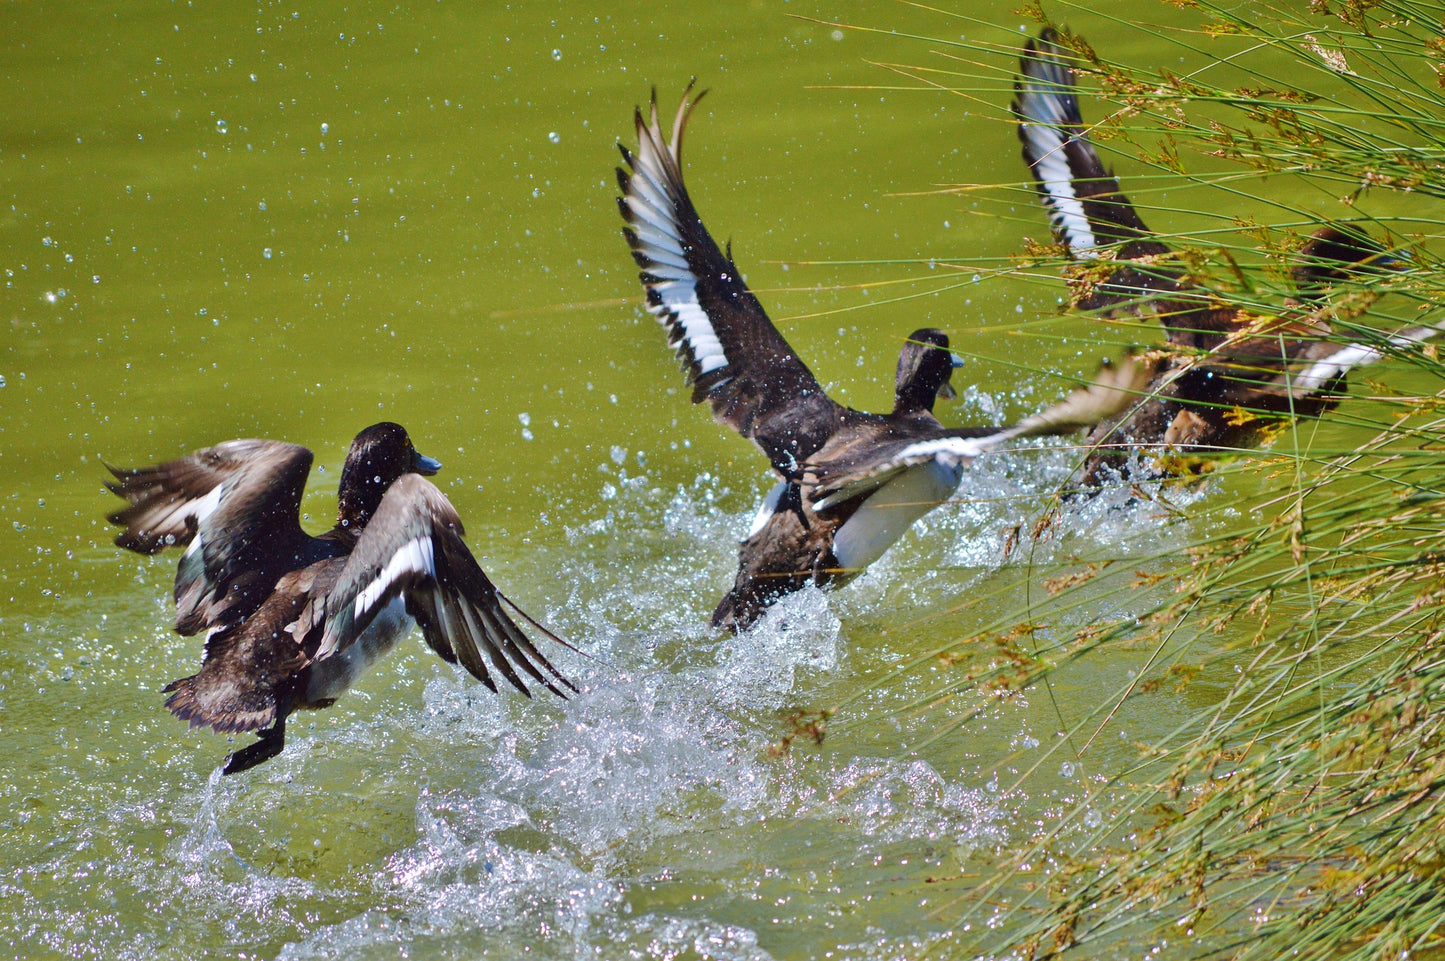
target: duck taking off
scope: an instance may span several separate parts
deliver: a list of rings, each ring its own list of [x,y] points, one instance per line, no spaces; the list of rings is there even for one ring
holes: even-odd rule
[[[122,529],[115,544],[146,555],[185,545],[175,582],[176,630],[186,636],[206,631],[206,652],[199,673],[167,685],[167,707],[183,720],[221,732],[258,732],[261,740],[229,756],[223,773],[233,775],[281,752],[287,716],[296,709],[328,707],[419,622],[426,643],[448,663],[458,663],[495,692],[493,669],[525,695],[523,674],[559,696],[574,688],[520,630],[503,605],[548,637],[559,641],[495,589],[463,541],[463,525],[448,499],[424,477],[438,471],[440,463],[417,452],[402,426],[383,422],[363,430],[352,443],[341,474],[337,525],[313,538],[300,527],[300,503],[314,455],[304,447],[270,440],[234,440],[156,466],[130,470],[113,468],[108,489],[129,503],[107,517]]]
[[[1249,449],[1294,417],[1318,417],[1340,402],[1343,376],[1354,367],[1379,360],[1386,349],[1407,347],[1437,334],[1435,327],[1418,327],[1368,343],[1345,343],[1331,322],[1327,296],[1334,284],[1376,276],[1403,265],[1402,260],[1353,225],[1328,225],[1316,230],[1298,253],[1292,273],[1296,294],[1272,314],[1256,314],[1229,304],[1219,293],[1192,281],[1170,247],[1157,238],[1101,161],[1084,126],[1078,100],[1075,59],[1058,30],[1046,27],[1022,52],[1012,107],[1024,155],[1057,240],[1080,263],[1071,283],[1072,306],[1106,319],[1130,318],[1161,323],[1169,348],[1153,356],[1148,385],[1138,403],[1096,425],[1088,438],[1092,450],[1082,469],[1081,484],[1092,488],[1123,471],[1132,449],[1197,456]],[[1148,468],[1158,474],[1188,461],[1174,457]]]
[[[648,308],[665,328],[693,387],[693,403],[708,402],[716,420],[757,444],[780,479],[765,499],[741,548],[736,581],[712,614],[713,626],[743,631],[780,597],[809,585],[834,586],[846,583],[879,557],[921,516],[952,496],[968,463],[982,453],[1021,437],[1068,432],[1093,423],[1128,403],[1134,368],[1127,364],[1048,411],[1010,427],[945,428],[933,415],[934,402],[959,364],[942,330],[918,329],[904,341],[897,369],[894,407],[890,413],[860,412],[834,402],[773,324],[727,253],[720,249],[701,220],[683,181],[680,143],[696,102],[690,86],[673,119],[670,140],[661,124],[655,92],[647,115],[635,110],[636,153],[619,144],[625,167],[618,170],[623,231],[639,268]]]

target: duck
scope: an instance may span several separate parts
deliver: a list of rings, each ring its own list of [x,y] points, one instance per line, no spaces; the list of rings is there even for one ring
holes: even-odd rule
[[[942,329],[918,328],[903,342],[896,371],[893,409],[886,413],[859,412],[834,401],[768,317],[731,258],[711,237],[690,197],[682,173],[681,144],[688,121],[702,96],[689,85],[673,118],[670,140],[663,127],[654,90],[648,115],[635,108],[636,153],[619,143],[624,166],[617,168],[623,233],[638,267],[648,309],[663,326],[691,384],[693,403],[708,403],[716,421],[754,443],[768,459],[777,481],[766,495],[741,546],[736,577],[709,620],[712,627],[741,633],[782,597],[811,585],[832,589],[847,583],[880,557],[921,517],[953,495],[968,464],[981,454],[1019,438],[1075,431],[1127,403],[1137,376],[1131,362],[1107,370],[1055,406],[1011,426],[947,428],[934,416],[935,399],[951,390],[951,374],[961,364]]]
[[[118,547],[145,555],[184,546],[175,581],[176,631],[185,636],[206,632],[205,656],[197,674],[168,683],[166,707],[179,719],[223,733],[256,732],[258,741],[229,755],[222,773],[238,774],[282,753],[287,718],[294,710],[328,708],[419,623],[425,643],[446,662],[460,665],[494,693],[498,690],[493,670],[524,695],[531,696],[524,675],[561,698],[577,690],[530,641],[507,610],[553,641],[569,646],[508,600],[487,577],[465,543],[462,521],[444,494],[426,478],[436,474],[442,464],[418,452],[403,426],[385,421],[366,428],[352,440],[339,480],[337,524],[317,537],[301,529],[300,504],[314,457],[307,447],[275,440],[231,440],[155,466],[132,469],[111,467],[107,489],[128,504],[108,515]]]
[[[1075,59],[1057,28],[1046,27],[1023,46],[1011,109],[1036,192],[1048,213],[1055,241],[1078,263],[1071,271],[1070,307],[1103,318],[1159,322],[1167,345],[1139,360],[1148,370],[1147,385],[1137,403],[1093,426],[1086,440],[1088,452],[1077,477],[1080,491],[1096,491],[1114,478],[1147,479],[1192,472],[1208,465],[1208,458],[1256,447],[1296,418],[1319,418],[1343,398],[1344,378],[1352,368],[1379,360],[1388,349],[1403,349],[1437,334],[1435,327],[1416,327],[1371,343],[1345,343],[1330,322],[1329,296],[1338,286],[1408,267],[1408,254],[1392,252],[1352,224],[1325,224],[1313,232],[1297,253],[1290,273],[1296,293],[1269,316],[1233,306],[1219,293],[1191,280],[1174,251],[1151,232],[1112,172],[1101,161],[1085,129],[1078,101]],[[1129,467],[1136,451],[1161,455]]]

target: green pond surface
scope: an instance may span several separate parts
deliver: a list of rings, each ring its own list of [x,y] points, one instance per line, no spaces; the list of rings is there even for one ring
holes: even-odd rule
[[[952,503],[928,516],[865,576],[838,593],[802,592],[742,637],[720,636],[706,627],[768,474],[762,456],[693,405],[662,331],[646,311],[616,209],[616,143],[633,144],[632,110],[652,94],[669,115],[691,77],[709,91],[689,127],[685,165],[698,207],[790,340],[838,400],[868,410],[888,407],[898,346],[916,326],[942,326],[968,361],[945,424],[1004,423],[1054,400],[1132,337],[1056,316],[1064,287],[1052,278],[973,281],[1049,229],[1027,189],[945,193],[946,184],[1020,184],[1025,177],[1007,110],[1013,54],[1027,24],[1006,0],[952,5],[963,16],[891,3],[623,3],[9,4],[0,15],[5,107],[0,144],[0,953],[39,958],[899,958],[954,955],[995,909],[974,903],[982,873],[1072,806],[1131,744],[1207,705],[1207,693],[1148,699],[1081,764],[1054,750],[1063,731],[1129,683],[1126,658],[1079,667],[1050,695],[1003,699],[963,732],[929,741],[952,708],[914,709],[948,678],[938,660],[891,677],[893,667],[942,648],[1038,587],[1037,563],[1151,552],[1197,532],[1159,512],[1104,498],[1068,513],[1055,539],[1005,555],[1005,531],[1037,517],[1076,459],[1062,445],[981,459]],[[569,701],[492,694],[410,641],[329,711],[294,716],[285,753],[250,773],[221,780],[216,766],[247,738],[190,730],[163,709],[162,686],[197,669],[202,643],[170,632],[175,555],[141,558],[112,546],[105,464],[140,466],[235,437],[273,437],[311,446],[318,462],[303,508],[309,530],[329,527],[345,445],[363,426],[395,419],[445,468],[436,479],[466,522],[469,543],[503,591],[586,654],[548,651],[582,691]],[[1203,66],[1210,48],[1179,49],[1114,17],[1191,24],[1189,11],[1137,0],[1102,14],[1057,10],[1117,60]],[[832,723],[827,740],[772,754],[792,712],[824,709],[877,684]],[[888,69],[895,62],[959,72],[950,94]],[[1338,198],[1281,179],[1269,189],[1330,213]],[[1162,205],[1209,210],[1197,189],[1150,195]],[[1270,205],[1230,193],[1233,214],[1273,222]],[[1228,475],[1201,496],[1249,500]],[[1115,596],[1070,617],[1083,624],[1126,600]],[[1350,442],[1349,427],[1325,424],[1331,447]]]

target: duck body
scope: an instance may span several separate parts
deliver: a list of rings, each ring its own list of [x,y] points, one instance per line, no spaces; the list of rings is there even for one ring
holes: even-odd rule
[[[684,185],[680,152],[683,132],[695,103],[690,87],[676,114],[669,140],[660,122],[655,95],[648,118],[636,110],[637,152],[619,146],[626,166],[617,170],[625,236],[639,267],[649,309],[663,325],[686,370],[695,403],[708,403],[716,420],[754,442],[768,458],[778,478],[740,549],[735,585],[716,608],[711,624],[737,631],[745,629],[778,598],[810,584],[832,587],[849,581],[884,553],[918,518],[953,495],[966,464],[981,453],[1012,438],[1073,430],[1086,423],[1079,408],[1118,409],[1116,397],[1103,389],[1087,391],[1051,413],[1008,428],[945,428],[933,415],[933,405],[959,363],[944,332],[930,327],[914,331],[903,345],[896,374],[894,410],[885,414],[858,411],[834,402],[775,327],[731,260],[708,233]]]
[[[494,691],[497,687],[481,655],[517,689],[528,692],[518,670],[560,695],[570,685],[520,631],[501,605],[510,603],[488,580],[464,544],[462,524],[445,496],[425,478],[441,466],[416,452],[402,427],[380,423],[360,433],[350,448],[339,486],[338,523],[325,534],[312,538],[299,528],[299,505],[312,455],[304,448],[272,441],[231,441],[155,467],[117,471],[109,488],[130,503],[108,518],[122,528],[115,543],[143,554],[187,544],[176,575],[177,632],[207,634],[201,671],[166,685],[167,707],[181,719],[222,732],[260,732],[261,740],[229,758],[225,774],[246,770],[282,750],[286,717],[294,710],[328,707],[420,622],[425,640],[444,660],[461,665]]]
[[[965,460],[932,459],[909,467],[877,490],[820,508],[799,482],[781,479],[767,495],[739,552],[739,564],[734,586],[721,600],[711,619],[712,626],[740,630],[749,625],[780,597],[812,584],[829,589],[843,586],[881,557],[915,522],[954,494],[965,470]]]
[[[1297,295],[1283,303],[1277,315],[1263,316],[1230,305],[1218,294],[1190,280],[1173,251],[1153,234],[1097,154],[1086,133],[1078,102],[1074,60],[1058,32],[1049,27],[1024,47],[1012,106],[1024,155],[1058,241],[1078,262],[1071,276],[1071,306],[1104,318],[1159,322],[1168,347],[1147,357],[1148,382],[1138,403],[1096,424],[1089,436],[1090,452],[1079,477],[1086,489],[1120,475],[1134,450],[1206,456],[1248,449],[1294,418],[1321,416],[1340,402],[1344,376],[1352,367],[1379,359],[1382,345],[1342,344],[1329,321],[1326,299],[1332,284],[1387,270],[1399,263],[1383,246],[1354,228],[1334,225],[1319,228],[1299,251],[1293,275]],[[1433,329],[1420,328],[1389,339],[1404,345],[1434,334]],[[1170,470],[1158,460],[1145,469],[1156,477]]]

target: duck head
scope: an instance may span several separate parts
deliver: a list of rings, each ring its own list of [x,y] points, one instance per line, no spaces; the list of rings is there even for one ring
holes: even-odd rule
[[[1411,257],[1407,250],[1390,250],[1363,232],[1353,228],[1330,225],[1316,230],[1300,250],[1292,274],[1300,300],[1316,301],[1323,297],[1332,284],[1351,280],[1358,282],[1368,275],[1408,268]]]
[[[932,411],[936,398],[942,395],[946,399],[955,396],[950,381],[952,371],[962,365],[962,359],[949,351],[949,340],[946,334],[937,329],[925,328],[914,332],[902,348],[896,375],[895,402],[895,414],[920,410]]]
[[[394,423],[382,422],[360,432],[352,442],[339,482],[339,526],[359,530],[368,522],[391,484],[405,473],[414,473],[431,476],[441,468],[441,462],[417,452],[404,428]]]

